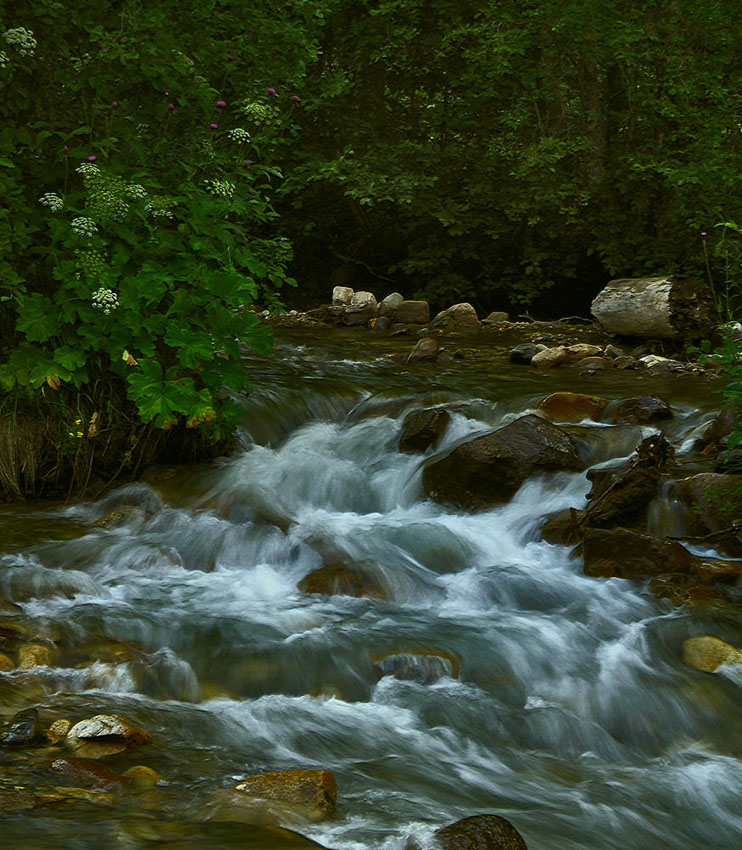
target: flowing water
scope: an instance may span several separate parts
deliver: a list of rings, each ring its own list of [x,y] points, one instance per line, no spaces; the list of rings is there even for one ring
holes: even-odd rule
[[[493,811],[510,819],[533,850],[681,850],[742,847],[742,683],[730,673],[702,674],[682,664],[682,641],[708,632],[733,642],[742,636],[742,618],[726,612],[673,610],[656,601],[641,583],[586,578],[568,550],[539,540],[544,514],[580,503],[590,487],[584,474],[560,474],[527,482],[509,504],[477,515],[450,510],[422,498],[421,457],[396,451],[402,417],[414,406],[444,404],[455,413],[439,451],[467,436],[509,421],[553,389],[577,387],[571,370],[542,374],[495,359],[405,370],[349,337],[319,345],[285,341],[268,361],[248,361],[256,390],[246,401],[243,449],[232,458],[158,480],[125,486],[96,503],[5,510],[0,518],[0,593],[20,605],[40,638],[55,642],[55,666],[0,675],[0,707],[5,714],[35,704],[48,720],[121,712],[151,732],[156,743],[112,765],[151,764],[166,780],[147,805],[123,801],[115,808],[53,809],[6,816],[2,833],[15,848],[128,848],[160,846],[162,824],[212,823],[209,847],[285,846],[224,823],[241,818],[228,789],[237,779],[264,771],[298,767],[330,768],[338,780],[341,817],[323,824],[290,826],[336,850],[401,850],[408,835],[428,836],[434,828],[471,814]],[[707,419],[715,398],[685,377],[671,384],[615,373],[588,379],[579,388],[614,398],[650,391],[670,396],[678,412],[666,432],[678,447]],[[302,594],[296,584],[326,557],[359,566],[385,587],[387,599]],[[585,425],[575,426],[590,448],[591,465],[628,455],[650,428]],[[44,750],[22,762],[4,756],[5,775],[42,782],[51,754]],[[677,521],[671,507],[660,501],[651,514],[655,530]],[[96,521],[122,506],[129,509],[116,526],[95,526]]]

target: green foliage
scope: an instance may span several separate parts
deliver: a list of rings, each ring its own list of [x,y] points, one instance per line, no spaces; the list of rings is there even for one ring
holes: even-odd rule
[[[275,98],[267,90],[298,75],[316,50],[304,31],[303,3],[288,4],[282,20],[273,20],[267,6],[247,16],[206,0],[149,4],[125,0],[112,18],[109,7],[87,1],[70,6],[51,0],[16,3],[0,19],[0,190],[5,202],[0,213],[0,386],[7,392],[32,395],[49,389],[100,395],[101,387],[121,386],[142,421],[166,429],[177,423],[207,427],[215,437],[230,433],[237,419],[229,394],[249,388],[241,363],[240,343],[262,353],[271,349],[270,334],[248,307],[256,301],[277,305],[280,287],[296,283],[286,271],[293,254],[288,240],[277,232],[272,199],[282,175],[272,159],[291,131],[293,102],[285,87]]]

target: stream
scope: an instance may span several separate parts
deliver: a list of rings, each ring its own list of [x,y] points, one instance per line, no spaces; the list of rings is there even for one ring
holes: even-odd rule
[[[677,415],[661,427],[691,470],[690,438],[720,405],[708,386],[691,377],[647,378],[631,372],[580,377],[570,368],[545,371],[510,365],[501,353],[467,357],[448,366],[403,366],[380,355],[410,345],[350,332],[319,341],[298,333],[281,335],[271,357],[245,359],[255,391],[245,399],[241,449],[230,458],[123,486],[92,503],[0,505],[0,595],[19,606],[38,639],[53,645],[53,665],[0,674],[0,713],[36,706],[46,721],[120,713],[151,733],[153,745],[109,761],[117,770],[144,763],[163,775],[163,785],[144,798],[125,797],[114,806],[47,807],[1,816],[2,847],[83,850],[149,847],[290,847],[294,844],[253,839],[228,791],[239,779],[262,772],[300,767],[329,769],[337,779],[340,816],[326,822],[284,824],[332,850],[403,850],[409,835],[425,841],[434,829],[471,814],[493,812],[511,820],[532,850],[732,850],[742,845],[742,680],[731,673],[703,674],[683,664],[681,646],[688,636],[711,634],[740,645],[742,609],[673,608],[654,599],[644,583],[583,577],[580,558],[539,538],[545,514],[582,503],[591,486],[583,473],[561,473],[529,480],[508,504],[475,515],[449,509],[422,497],[422,456],[397,451],[401,420],[414,407],[444,405],[454,414],[437,452],[533,410],[539,399],[560,388],[617,398],[652,392],[670,400]],[[302,594],[297,585],[324,557],[359,566],[384,588],[384,599]],[[590,448],[590,466],[626,456],[656,428],[585,423],[575,426]],[[17,786],[47,783],[51,749],[2,753],[1,774]],[[674,528],[678,520],[672,504],[656,505],[654,533]],[[404,656],[408,678],[393,676],[394,657]],[[102,526],[95,523],[121,508],[123,521]]]

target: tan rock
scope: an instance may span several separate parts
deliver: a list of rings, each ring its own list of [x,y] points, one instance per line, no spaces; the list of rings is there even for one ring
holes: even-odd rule
[[[53,722],[46,734],[47,740],[53,745],[60,743],[66,739],[72,724],[68,719],[61,719]]]
[[[698,564],[697,571],[698,578],[702,581],[706,582],[729,581],[736,579],[742,575],[742,561],[729,561],[718,560],[714,561],[705,561]]]
[[[54,791],[54,795],[46,795],[42,798],[42,802],[49,803],[73,800],[87,802],[99,805],[110,806],[115,805],[115,798],[111,793],[84,788],[60,786],[53,786]]]
[[[469,333],[480,329],[480,322],[478,316],[474,307],[467,302],[463,302],[454,305],[437,314],[433,320],[432,327],[441,329],[448,332]]]
[[[298,589],[304,593],[387,599],[387,593],[380,583],[374,576],[351,569],[344,564],[327,564],[317,569],[312,571],[299,582]]]
[[[564,346],[550,348],[537,352],[531,359],[531,365],[537,368],[552,368],[561,364],[567,360],[567,355]]]
[[[597,420],[609,402],[605,398],[570,392],[555,392],[540,401],[537,408],[551,420],[562,422],[577,422],[587,419]]]
[[[431,362],[437,359],[439,351],[439,344],[437,340],[431,337],[422,337],[416,344],[407,358],[406,363],[427,362]]]
[[[22,790],[5,788],[0,788],[0,813],[6,813],[18,811],[26,811],[35,808],[38,803],[38,801],[34,794],[26,790]]]
[[[15,665],[11,658],[3,653],[0,653],[0,672],[9,672],[15,669]]]
[[[24,644],[19,648],[18,655],[19,659],[18,668],[21,670],[29,670],[36,667],[47,666],[51,666],[52,660],[50,648],[42,644]]]
[[[395,312],[394,318],[396,322],[407,324],[426,324],[430,319],[430,309],[427,301],[406,301],[400,303]]]
[[[151,736],[144,730],[136,726],[120,715],[97,715],[73,725],[67,736],[67,745],[80,754],[92,758],[99,758],[129,750],[139,746],[151,743]]]
[[[715,672],[721,665],[742,665],[742,652],[724,641],[713,636],[701,636],[688,639],[683,643],[683,659],[685,663],[699,670],[706,672]]]
[[[153,788],[159,783],[162,777],[156,770],[144,765],[137,765],[130,768],[121,775],[126,779],[136,788]]]
[[[265,773],[245,779],[235,785],[235,790],[261,799],[286,803],[299,808],[313,821],[323,820],[332,816],[337,809],[337,791],[335,777],[330,771],[297,769]]]
[[[602,354],[603,350],[600,346],[586,343],[579,343],[564,347],[569,361],[576,362],[588,357],[594,357]]]

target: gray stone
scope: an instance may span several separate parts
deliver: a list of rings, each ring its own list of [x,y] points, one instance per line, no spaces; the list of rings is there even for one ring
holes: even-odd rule
[[[397,309],[395,316],[395,320],[409,324],[425,324],[429,322],[430,318],[430,310],[427,301],[403,301]]]
[[[537,353],[531,358],[531,365],[537,368],[545,369],[546,368],[552,368],[566,362],[568,357],[564,346],[548,348]]]
[[[466,302],[462,302],[454,305],[436,315],[434,320],[431,326],[448,332],[454,332],[465,333],[479,330],[480,324],[476,311],[472,305]]]
[[[378,309],[375,296],[371,292],[361,291],[353,294],[348,305],[344,309],[343,317],[345,324],[350,326],[361,325],[365,325],[369,320],[377,317]]]
[[[438,355],[439,347],[438,341],[431,337],[424,337],[418,341],[407,358],[406,363],[427,362],[435,361]]]
[[[484,324],[495,324],[507,322],[509,321],[509,313],[502,311],[492,311],[486,318],[482,320]]]
[[[404,300],[404,297],[399,293],[395,292],[385,297],[379,304],[379,316],[387,316],[394,318],[397,310]]]
[[[540,351],[545,350],[545,346],[531,343],[524,343],[516,346],[509,352],[509,359],[511,363],[522,365],[530,365],[533,357]]]
[[[401,452],[414,453],[423,453],[431,448],[435,448],[450,422],[450,413],[444,408],[430,408],[410,411],[404,418],[398,447]]]
[[[337,286],[333,288],[332,297],[332,306],[344,306],[350,304],[354,291],[351,287]]]

